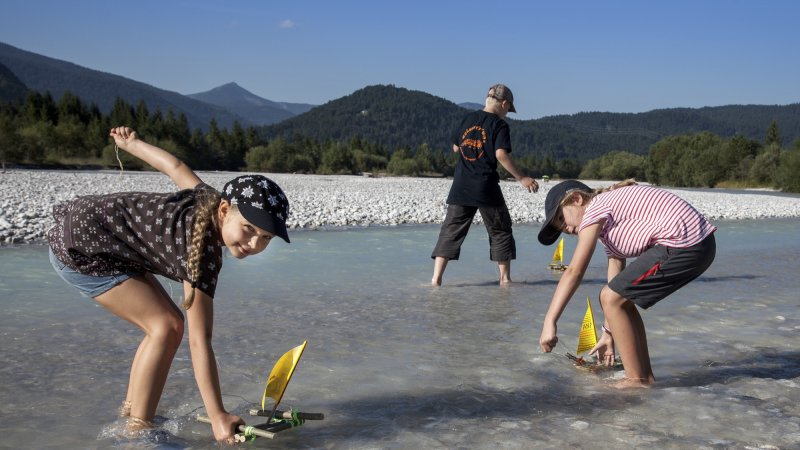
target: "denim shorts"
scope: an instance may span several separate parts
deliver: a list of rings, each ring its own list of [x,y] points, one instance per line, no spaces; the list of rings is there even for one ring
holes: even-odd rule
[[[137,275],[137,273],[128,273],[119,275],[105,276],[95,276],[82,274],[67,266],[56,257],[51,249],[49,249],[49,258],[52,265],[59,276],[68,284],[79,290],[83,296],[94,298],[102,294],[132,277]]]

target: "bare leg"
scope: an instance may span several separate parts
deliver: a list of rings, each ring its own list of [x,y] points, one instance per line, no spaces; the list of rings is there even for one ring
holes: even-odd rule
[[[432,279],[431,284],[434,286],[441,286],[442,278],[445,269],[447,265],[449,260],[443,257],[436,257],[434,264],[434,270]]]
[[[505,261],[498,261],[498,265],[500,277],[499,278],[499,283],[502,285],[507,284],[511,282],[510,273],[510,265],[511,263],[509,259]]]
[[[144,347],[144,341],[142,341],[138,347],[132,362],[129,377],[128,387],[125,400],[121,406],[119,412],[119,417],[128,417],[131,413],[131,401],[133,394],[133,387],[135,383],[133,376],[137,372],[136,365],[140,359],[140,355],[143,351]]]
[[[655,381],[651,366],[644,325],[640,315],[635,305],[607,287],[601,291],[600,299],[603,310],[612,332],[615,346],[621,357],[625,370],[626,380],[620,383],[619,387],[644,387]]]
[[[132,363],[127,399],[131,403],[130,410],[131,417],[148,422],[153,418],[165,384],[171,363],[182,339],[184,327],[183,317],[180,311],[168,297],[159,282],[150,274],[129,279],[94,299],[114,314],[138,326],[145,334]]]

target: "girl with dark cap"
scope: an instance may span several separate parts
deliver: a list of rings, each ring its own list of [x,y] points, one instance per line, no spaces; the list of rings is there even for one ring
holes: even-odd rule
[[[650,361],[644,325],[637,308],[647,309],[703,273],[714,260],[716,247],[713,233],[717,229],[691,205],[674,194],[659,188],[635,184],[634,180],[627,180],[607,188],[594,190],[577,180],[567,180],[553,187],[548,193],[545,204],[545,219],[538,236],[539,242],[547,246],[553,244],[562,232],[579,236],[575,252],[559,282],[544,321],[539,343],[543,352],[550,352],[557,344],[557,321],[581,282],[598,240],[604,245],[608,259],[608,283],[600,291],[600,301],[605,317],[602,336],[589,354],[597,355],[599,364],[612,365],[618,348],[625,370],[625,377],[617,387],[644,387],[655,381]],[[629,264],[625,264],[629,258],[636,258]]]
[[[240,176],[228,182],[221,193],[204,183],[189,167],[169,153],[138,138],[136,132],[125,126],[109,131],[117,146],[144,161],[171,178],[180,190],[172,193],[129,192],[79,197],[54,207],[55,226],[49,231],[50,261],[62,279],[119,317],[139,327],[145,335],[133,358],[126,399],[120,410],[132,432],[151,427],[169,370],[184,333],[184,316],[154,276],[160,275],[182,283],[184,288],[184,307],[188,320],[189,342],[195,378],[217,440],[231,440],[236,427],[244,422],[241,418],[228,413],[223,406],[216,360],[211,344],[214,295],[224,247],[237,259],[262,252],[276,235],[289,242],[286,226],[288,200],[278,185],[261,175]]]

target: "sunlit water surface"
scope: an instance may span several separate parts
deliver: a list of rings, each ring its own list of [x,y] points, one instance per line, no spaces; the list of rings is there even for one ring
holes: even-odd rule
[[[596,298],[605,276],[604,256],[599,248],[583,283],[559,323],[560,343],[553,354],[541,354],[537,344],[541,322],[558,278],[546,269],[552,250],[536,244],[536,225],[515,226],[519,258],[512,264],[513,286],[498,287],[496,265],[488,261],[488,244],[483,226],[472,227],[459,260],[450,263],[441,289],[428,286],[438,225],[293,232],[291,246],[276,241],[265,253],[240,261],[227,257],[217,295],[214,337],[226,407],[255,423],[246,411],[259,401],[269,369],[282,353],[308,339],[308,346],[281,405],[325,414],[325,420],[283,432],[274,440],[259,440],[245,445],[257,448],[415,449],[430,448],[800,448],[800,320],[798,316],[800,220],[719,222],[717,260],[705,275],[644,313],[657,384],[652,389],[621,392],[608,388],[612,374],[596,375],[575,368],[563,353],[574,351],[587,297],[592,297],[598,322],[603,319]],[[159,408],[160,432],[132,439],[120,438],[115,412],[125,393],[130,360],[141,336],[137,330],[64,285],[50,268],[43,245],[0,248],[0,446],[11,448],[215,448],[210,427],[193,420],[202,410],[185,341],[175,360]],[[568,237],[566,255],[570,255],[576,240]],[[178,285],[166,288],[178,297]]]

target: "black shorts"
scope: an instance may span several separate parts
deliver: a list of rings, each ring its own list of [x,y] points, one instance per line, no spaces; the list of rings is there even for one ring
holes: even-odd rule
[[[610,289],[644,309],[648,308],[702,274],[711,264],[715,258],[716,248],[714,235],[711,234],[698,244],[687,248],[674,248],[658,245],[647,250],[638,257],[612,280],[608,285]]]
[[[505,205],[494,207],[481,207],[454,205],[448,205],[447,213],[441,228],[437,243],[430,258],[443,257],[449,260],[459,260],[461,246],[468,232],[474,216],[479,210],[489,236],[490,250],[490,261],[508,261],[516,258],[516,249],[512,231],[512,222],[509,211]]]

